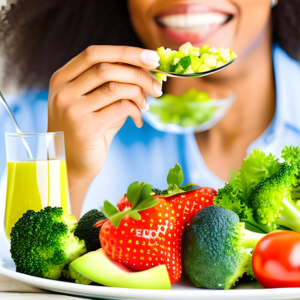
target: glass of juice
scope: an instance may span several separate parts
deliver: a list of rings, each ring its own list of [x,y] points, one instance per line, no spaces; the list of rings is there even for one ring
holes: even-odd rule
[[[64,143],[64,136],[63,132],[57,132],[53,133],[33,134],[22,134],[6,133],[5,137],[6,145],[7,167],[7,187],[5,217],[5,229],[7,237],[10,239],[10,233],[13,226],[24,213],[28,210],[38,211],[47,206],[53,206],[62,207],[66,214],[71,214],[71,210],[69,194],[67,172]]]

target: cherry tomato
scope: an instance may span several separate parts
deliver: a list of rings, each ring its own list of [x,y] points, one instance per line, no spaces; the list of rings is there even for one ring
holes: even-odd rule
[[[279,232],[274,232],[267,235],[258,242],[253,252],[252,266],[256,277],[263,287],[268,288],[300,287],[300,233],[291,231],[277,231]]]

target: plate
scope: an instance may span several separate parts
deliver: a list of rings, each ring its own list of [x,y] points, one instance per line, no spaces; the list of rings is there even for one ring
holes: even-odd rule
[[[12,259],[5,262],[0,262],[0,273],[6,276],[42,289],[70,295],[101,299],[113,299],[118,300],[123,299],[158,300],[181,300],[185,299],[194,300],[218,299],[231,300],[238,300],[281,299],[300,299],[300,288],[272,289],[264,289],[257,283],[238,284],[238,288],[230,290],[214,290],[198,289],[191,284],[188,279],[183,278],[177,283],[172,286],[172,290],[146,290],[117,288],[101,286],[90,286],[45,279],[27,275],[16,272]]]
[[[204,106],[208,106],[213,107],[216,109],[211,119],[199,125],[195,126],[190,126],[184,127],[179,125],[173,124],[168,124],[161,122],[160,117],[157,115],[150,112],[149,110],[147,111],[142,110],[142,116],[145,121],[154,128],[159,131],[176,134],[182,134],[195,133],[204,131],[208,130],[213,127],[223,119],[235,101],[235,97],[232,93],[228,98],[211,100],[207,102],[200,102],[198,107]],[[158,105],[159,102],[160,101],[152,97],[147,97],[147,101],[149,105]]]

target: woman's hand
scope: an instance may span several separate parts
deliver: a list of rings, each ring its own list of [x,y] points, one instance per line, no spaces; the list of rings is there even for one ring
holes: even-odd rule
[[[124,124],[128,116],[132,118],[137,127],[141,127],[143,123],[140,110],[147,108],[145,92],[152,96],[156,97],[162,94],[160,85],[146,69],[153,69],[157,67],[159,58],[155,51],[123,46],[91,46],[84,51],[56,72],[50,80],[48,116],[48,132],[64,131],[69,181],[73,210],[73,214],[78,217],[87,190],[91,182],[103,167],[108,149],[114,136]]]

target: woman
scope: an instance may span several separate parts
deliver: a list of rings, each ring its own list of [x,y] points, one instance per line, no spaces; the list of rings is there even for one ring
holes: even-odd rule
[[[297,117],[300,67],[296,59],[300,59],[300,47],[298,14],[300,10],[297,0],[279,0],[278,6],[272,9],[269,0],[177,0],[113,0],[108,1],[90,0],[56,0],[50,1],[22,0],[1,18],[1,36],[8,62],[6,67],[7,81],[17,77],[20,86],[29,91],[15,106],[17,117],[24,131],[46,131],[45,104],[48,97],[48,131],[64,131],[65,135],[69,182],[73,212],[78,218],[80,213],[99,206],[105,198],[116,203],[132,181],[144,181],[163,189],[168,170],[178,162],[182,165],[186,181],[219,188],[230,178],[232,168],[238,169],[249,151],[258,147],[263,150],[278,155],[284,145],[300,145],[300,121]],[[153,79],[148,71],[158,66],[158,56],[153,50],[161,46],[175,48],[190,40],[196,47],[205,44],[216,47],[228,47],[238,53],[238,60],[225,70],[214,75],[198,79],[169,79],[163,88],[163,92],[179,95],[193,87],[201,91],[220,93],[229,88],[236,96],[236,102],[223,120],[210,130],[192,135],[179,136],[158,132],[142,121],[141,110],[147,108],[146,97],[159,97],[162,93],[161,86]],[[5,159],[2,148],[1,157],[1,173],[4,169]],[[36,89],[48,91],[36,95]],[[121,47],[104,45],[127,45]],[[1,120],[8,117],[2,113]]]

